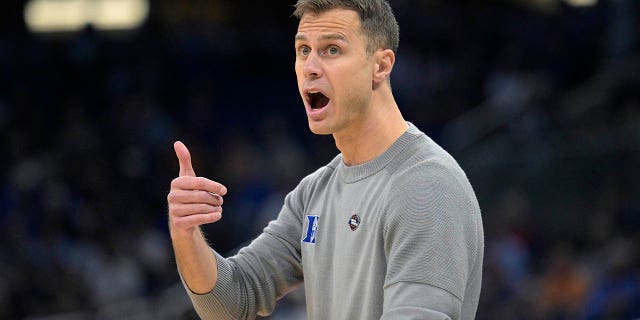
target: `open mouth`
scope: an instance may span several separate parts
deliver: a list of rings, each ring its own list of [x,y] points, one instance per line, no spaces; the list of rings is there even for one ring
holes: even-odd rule
[[[311,108],[315,110],[323,108],[328,105],[330,99],[320,92],[308,92],[309,102]]]

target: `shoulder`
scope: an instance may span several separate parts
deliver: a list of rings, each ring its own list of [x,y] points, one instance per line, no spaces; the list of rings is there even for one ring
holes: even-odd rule
[[[480,213],[478,202],[472,187],[466,175],[455,159],[423,133],[404,153],[397,163],[390,176],[386,213],[387,227],[393,227],[389,224],[400,222],[406,223],[412,221],[416,223],[438,220],[459,221],[469,219],[471,215]]]
[[[332,160],[330,162],[304,177],[292,192],[293,193],[304,199],[308,198],[314,191],[321,187],[326,185],[328,181],[335,171],[337,166],[341,160],[341,156],[339,155]]]
[[[311,188],[329,178],[333,173],[336,169],[341,160],[341,155],[338,155],[328,163],[320,168],[304,177],[299,184],[298,187]]]
[[[421,133],[397,161],[392,173],[390,182],[391,186],[391,193],[397,195],[411,191],[419,191],[422,189],[437,191],[443,188],[461,193],[475,199],[471,185],[465,173],[456,160],[445,150],[430,138],[423,133]]]

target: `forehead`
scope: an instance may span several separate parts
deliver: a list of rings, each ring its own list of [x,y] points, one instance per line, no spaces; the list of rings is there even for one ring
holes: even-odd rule
[[[356,11],[345,9],[333,9],[317,14],[309,13],[305,13],[302,17],[299,24],[296,39],[317,33],[336,33],[348,38],[355,36],[360,34],[360,19],[358,14]]]

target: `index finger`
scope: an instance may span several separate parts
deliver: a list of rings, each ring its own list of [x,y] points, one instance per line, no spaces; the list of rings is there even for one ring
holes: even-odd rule
[[[172,189],[195,190],[199,190],[206,191],[210,193],[215,194],[222,196],[226,195],[228,189],[223,185],[215,181],[202,177],[181,176],[174,179],[171,184]]]

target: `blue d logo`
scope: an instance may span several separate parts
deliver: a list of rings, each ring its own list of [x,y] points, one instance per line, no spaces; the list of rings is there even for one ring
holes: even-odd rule
[[[316,241],[316,232],[317,232],[319,216],[315,215],[307,215],[308,224],[305,238],[301,241],[308,243],[315,243]]]

